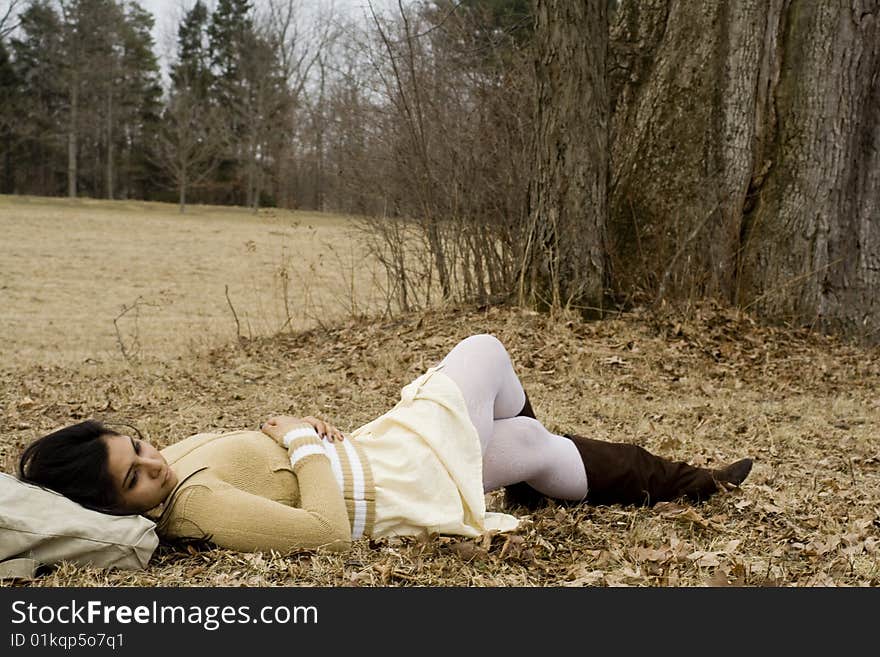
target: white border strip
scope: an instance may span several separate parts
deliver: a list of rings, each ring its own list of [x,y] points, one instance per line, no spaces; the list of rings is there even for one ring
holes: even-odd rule
[[[354,447],[348,440],[342,442],[348,456],[351,466],[353,481],[353,491],[355,514],[352,532],[352,538],[362,538],[365,529],[366,519],[366,503],[364,499],[365,493],[365,484],[362,464]]]
[[[322,442],[322,446],[330,461],[333,473],[341,492],[344,496],[344,478],[340,460],[336,448],[333,444],[326,442]]]

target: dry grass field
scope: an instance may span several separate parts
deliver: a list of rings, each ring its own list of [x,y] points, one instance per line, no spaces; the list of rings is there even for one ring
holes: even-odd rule
[[[172,358],[234,338],[236,326],[230,302],[238,317],[241,333],[250,337],[274,334],[283,326],[296,330],[351,314],[350,299],[361,299],[368,309],[378,303],[373,277],[376,270],[365,261],[350,219],[339,216],[266,209],[256,215],[244,209],[193,205],[182,216],[174,204],[0,196],[0,308],[0,359],[4,364],[105,362],[123,357],[120,340],[130,356]],[[294,317],[288,325],[288,309]]]
[[[0,460],[10,472],[16,455],[27,442],[52,429],[86,417],[134,422],[161,447],[197,432],[257,426],[267,415],[279,412],[319,415],[348,432],[393,406],[401,388],[468,334],[491,332],[506,344],[539,417],[552,430],[636,443],[661,454],[711,466],[750,454],[757,464],[743,487],[702,504],[666,503],[650,509],[552,505],[531,514],[513,508],[525,520],[517,532],[474,540],[449,537],[357,541],[349,554],[240,554],[203,546],[162,545],[146,572],[103,571],[63,564],[20,586],[275,586],[729,586],[877,586],[880,582],[880,360],[877,352],[806,332],[761,326],[748,316],[708,306],[687,317],[633,313],[591,323],[550,317],[515,308],[446,308],[389,319],[341,318],[326,327],[232,341],[221,283],[237,283],[243,298],[248,288],[232,274],[254,271],[243,243],[253,238],[271,279],[273,235],[282,219],[226,215],[218,209],[178,221],[170,208],[145,209],[125,218],[134,247],[120,234],[105,239],[101,251],[138,254],[136,263],[114,258],[114,265],[136,273],[148,263],[165,262],[126,287],[98,284],[98,277],[114,282],[113,269],[71,287],[52,260],[30,262],[24,254],[44,234],[64,263],[77,260],[65,245],[86,244],[112,225],[82,211],[40,200],[30,221],[27,203],[2,199],[0,218],[16,234],[18,261],[7,238],[2,247],[4,357],[0,371]],[[172,358],[155,356],[142,327],[143,356],[129,363],[116,354],[112,318],[117,305],[166,285],[189,304],[176,301],[164,319],[167,342],[184,347]],[[71,357],[43,360],[39,337],[31,337],[28,317],[88,316],[100,312],[111,325],[102,342],[40,322],[39,329]],[[214,321],[218,328],[215,346],[189,350]],[[117,296],[87,313],[77,295],[104,297]],[[342,228],[315,220],[316,240]],[[187,256],[194,250],[218,255],[209,263]],[[488,495],[489,508],[500,508],[500,496]],[[208,225],[216,225],[222,233],[200,235]],[[219,294],[210,276],[219,277]]]

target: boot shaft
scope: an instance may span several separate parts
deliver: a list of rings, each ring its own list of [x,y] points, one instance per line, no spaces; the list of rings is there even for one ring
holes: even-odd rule
[[[719,489],[711,471],[693,466],[681,461],[676,462],[654,455],[638,445],[602,441],[574,435],[566,435],[576,446],[583,460],[588,480],[587,502],[594,504],[616,504],[650,506],[661,501],[668,501],[687,496],[696,501],[703,501]]]

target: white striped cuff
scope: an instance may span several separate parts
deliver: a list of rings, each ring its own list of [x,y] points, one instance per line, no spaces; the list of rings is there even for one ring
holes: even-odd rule
[[[298,438],[303,438],[310,437],[320,439],[320,438],[316,430],[310,425],[306,426],[300,427],[291,430],[286,433],[283,438],[282,441],[285,448],[289,448],[292,441]]]
[[[327,456],[321,445],[317,444],[305,444],[295,448],[290,455],[290,461],[291,465],[295,470],[298,463],[309,456],[316,455]]]

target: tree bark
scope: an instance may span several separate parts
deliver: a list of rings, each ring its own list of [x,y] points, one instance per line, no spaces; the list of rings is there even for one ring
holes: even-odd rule
[[[767,313],[803,323],[816,323],[820,328],[860,335],[876,342],[880,337],[880,2],[862,0],[850,4],[795,2],[786,7],[780,38],[785,48],[772,98],[773,106],[766,119],[769,131],[756,158],[769,170],[762,184],[756,186],[755,208],[745,214],[742,301]]]
[[[638,289],[679,298],[720,297],[777,319],[876,336],[880,330],[880,42],[880,3],[876,0],[853,0],[850,4],[787,0],[730,0],[714,3],[695,3],[678,0],[624,0],[612,16],[609,67],[612,109],[612,177],[609,219],[616,290],[624,295]]]
[[[529,191],[530,224],[520,286],[520,298],[540,307],[574,307],[587,316],[602,310],[606,280],[605,248],[606,234],[608,159],[608,99],[605,78],[607,39],[607,0],[537,0],[535,6],[536,33],[536,122],[535,167]]]

